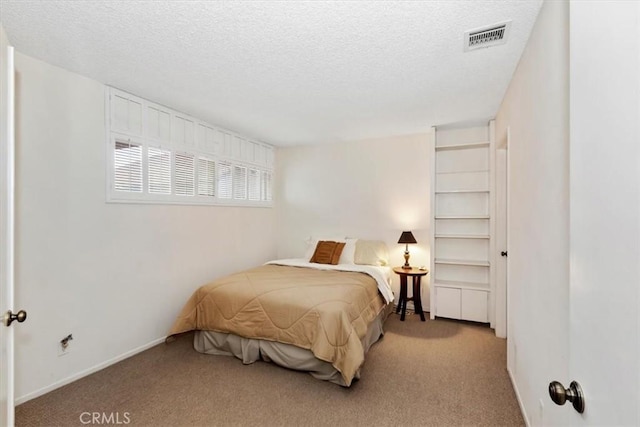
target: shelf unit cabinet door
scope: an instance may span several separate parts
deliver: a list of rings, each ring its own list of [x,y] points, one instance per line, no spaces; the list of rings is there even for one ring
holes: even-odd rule
[[[461,319],[461,290],[459,289],[442,287],[436,287],[436,316],[455,319]]]
[[[461,319],[485,323],[489,322],[488,317],[488,292],[475,290],[463,289],[461,291]]]

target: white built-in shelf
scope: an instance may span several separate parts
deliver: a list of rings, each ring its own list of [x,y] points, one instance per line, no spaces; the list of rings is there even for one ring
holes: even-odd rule
[[[488,261],[470,260],[466,260],[444,259],[434,259],[435,264],[457,265],[476,266],[487,267],[490,265]]]
[[[436,151],[453,150],[476,148],[489,147],[490,143],[488,142],[481,142],[477,143],[470,143],[450,145],[440,146],[436,146],[435,149]]]
[[[441,234],[437,234],[436,233],[435,238],[457,239],[488,239],[491,237],[488,235],[463,235]]]
[[[436,172],[436,175],[459,174],[463,174],[480,173],[485,173],[490,171],[487,169],[480,169],[478,170],[470,170],[458,171],[454,171]]]
[[[489,193],[489,190],[438,190],[434,192],[437,194],[447,194],[466,193]]]
[[[466,219],[490,219],[490,215],[439,215],[435,216],[436,221],[437,220],[447,220]]]
[[[489,290],[489,283],[477,283],[457,281],[441,280],[436,280],[433,286],[451,287],[456,288],[460,288],[476,290]]]
[[[461,129],[435,129],[431,155],[431,225],[430,230],[431,246],[431,275],[430,300],[431,318],[444,317],[488,323],[494,319],[491,310],[493,306],[494,266],[495,262],[494,227],[495,192],[494,162],[495,135],[493,121],[486,128],[478,126]]]

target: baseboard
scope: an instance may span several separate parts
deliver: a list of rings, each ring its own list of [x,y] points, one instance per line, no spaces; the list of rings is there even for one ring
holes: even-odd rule
[[[162,337],[148,343],[108,360],[85,370],[30,393],[15,399],[14,405],[16,406],[38,397],[54,390],[82,378],[123,360],[150,348],[165,341],[166,337]]]
[[[523,417],[525,422],[526,427],[530,427],[530,423],[524,406],[521,397],[515,380],[510,369],[507,368],[507,371],[512,384],[516,397],[518,403]]]

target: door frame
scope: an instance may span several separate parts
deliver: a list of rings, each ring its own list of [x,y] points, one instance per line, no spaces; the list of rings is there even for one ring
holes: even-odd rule
[[[0,316],[13,307],[14,275],[14,222],[15,156],[14,77],[14,50],[10,45],[4,29],[0,25],[0,57],[6,61],[0,61],[0,123],[3,130],[0,134],[0,170],[4,171],[0,175],[0,269]],[[14,336],[13,329],[0,324],[0,382],[0,425],[14,426]]]
[[[500,147],[496,147],[496,234],[495,258],[496,260],[495,315],[495,333],[497,337],[503,338],[507,338],[508,326],[508,257],[502,257],[499,252],[508,251],[508,216],[509,208],[508,204],[509,174],[509,153],[510,131],[509,127],[507,127],[505,146]]]

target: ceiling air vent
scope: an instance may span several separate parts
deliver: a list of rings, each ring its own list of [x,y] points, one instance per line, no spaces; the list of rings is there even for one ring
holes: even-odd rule
[[[464,34],[464,51],[468,51],[477,49],[490,47],[506,43],[511,21],[500,23],[489,26],[467,31]]]

